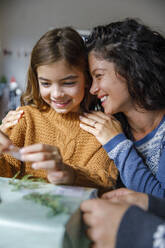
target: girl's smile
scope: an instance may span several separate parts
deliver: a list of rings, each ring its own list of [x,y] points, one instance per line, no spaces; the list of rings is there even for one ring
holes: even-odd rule
[[[80,105],[84,97],[85,84],[85,80],[84,73],[80,71],[75,67],[69,66],[64,60],[60,60],[51,64],[39,66],[37,70],[40,92],[42,99],[57,112],[62,113],[75,112],[79,111]]]

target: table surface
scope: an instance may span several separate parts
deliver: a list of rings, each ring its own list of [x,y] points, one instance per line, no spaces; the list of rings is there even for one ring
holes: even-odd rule
[[[22,188],[16,191],[14,186],[9,183],[12,179],[0,178],[0,200],[1,198],[0,207],[0,247],[3,248],[58,248],[74,248],[79,241],[75,240],[79,234],[75,233],[82,228],[79,226],[83,224],[81,223],[80,211],[78,209],[81,202],[86,199],[96,196],[97,191],[93,189],[77,187],[63,186],[58,186],[46,183],[36,183],[37,187],[32,189]],[[63,212],[56,215],[50,215],[50,208],[30,200],[25,199],[24,196],[32,193],[38,193],[43,194],[45,193],[62,196],[61,205],[69,210],[67,213]],[[64,238],[66,235],[66,228],[67,224],[69,228],[71,243],[64,242]],[[84,234],[84,236],[78,247],[81,248],[85,248],[89,242]],[[71,244],[73,239],[73,246]]]

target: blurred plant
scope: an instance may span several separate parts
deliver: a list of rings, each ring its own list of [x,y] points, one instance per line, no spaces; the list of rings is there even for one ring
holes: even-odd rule
[[[62,196],[60,195],[55,195],[48,193],[40,194],[42,193],[32,193],[24,196],[24,199],[29,200],[31,200],[35,202],[50,208],[51,210],[48,214],[48,216],[52,216],[63,213],[69,213],[69,208],[64,207],[62,203],[61,202]]]
[[[61,199],[64,197],[60,195],[55,195],[48,193],[40,194],[42,193],[32,192],[34,193],[27,194],[22,197],[27,200],[31,200],[35,202],[50,208],[51,210],[48,214],[48,216],[52,216],[63,213],[69,213],[69,208],[64,207],[62,201],[61,203]],[[13,191],[17,191],[23,189],[38,189],[42,187],[43,187],[44,182],[46,185],[46,181],[44,179],[40,178],[32,178],[32,175],[26,175],[21,179],[17,179],[18,175],[19,177],[20,172],[17,172],[13,178],[9,180],[9,184],[13,186],[14,186],[12,190]]]
[[[42,178],[33,178],[32,175],[26,175],[21,179],[17,180],[19,179],[15,179],[19,176],[20,172],[17,172],[13,178],[9,180],[9,184],[14,186],[12,191],[16,191],[22,189],[35,189],[41,187],[41,183],[46,183],[46,181]]]
[[[1,76],[0,81],[0,83],[7,84],[7,80],[5,76],[3,76],[5,75]]]

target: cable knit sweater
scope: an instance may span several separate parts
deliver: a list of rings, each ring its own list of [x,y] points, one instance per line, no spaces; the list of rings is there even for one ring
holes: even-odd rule
[[[21,147],[31,145],[37,143],[47,144],[59,147],[63,158],[63,162],[69,165],[75,169],[77,175],[75,185],[79,186],[98,187],[112,187],[115,185],[118,173],[117,169],[113,161],[109,159],[107,154],[95,137],[87,132],[86,132],[79,127],[79,114],[77,113],[59,114],[52,109],[51,108],[45,111],[40,111],[36,108],[31,106],[20,107],[24,112],[24,116],[19,121],[7,134],[16,146]],[[20,171],[22,176],[28,174],[38,177],[46,178],[46,170],[33,170],[30,163],[23,163],[6,154],[3,154],[0,160],[0,176],[8,177],[12,177],[16,172]]]

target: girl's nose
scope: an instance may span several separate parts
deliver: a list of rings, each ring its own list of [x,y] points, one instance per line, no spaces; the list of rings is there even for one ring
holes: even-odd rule
[[[54,85],[53,89],[52,87],[51,95],[53,98],[57,98],[65,96],[64,95],[63,91],[60,86],[56,85]]]

